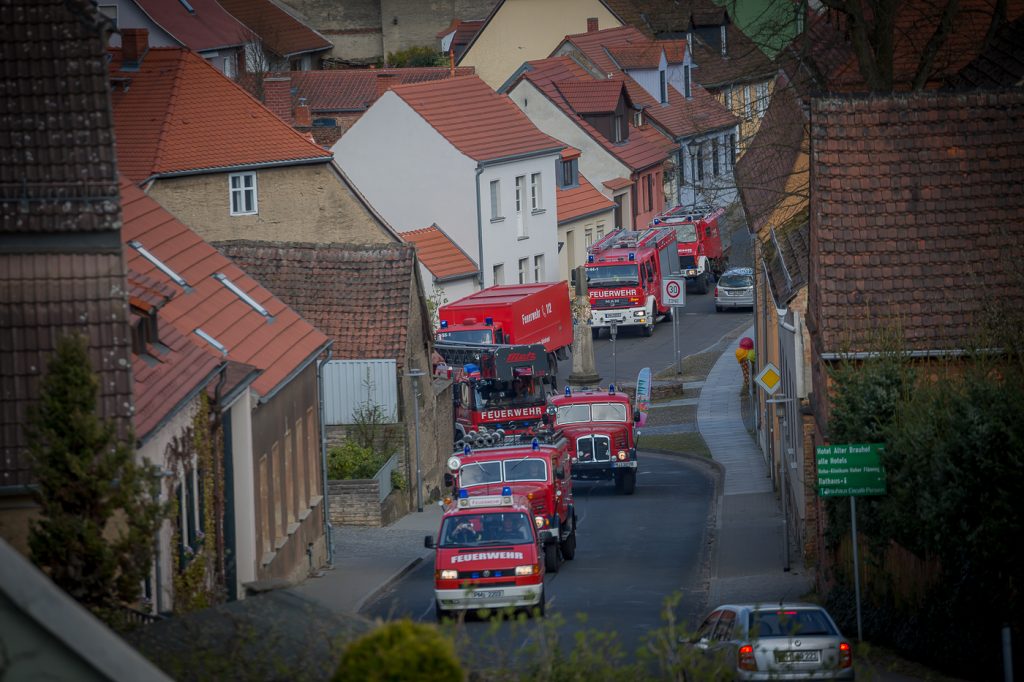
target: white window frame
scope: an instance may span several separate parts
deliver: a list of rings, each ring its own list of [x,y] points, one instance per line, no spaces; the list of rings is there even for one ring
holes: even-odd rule
[[[500,192],[500,178],[489,182],[490,192],[491,214],[491,221],[499,221],[504,219],[501,215]]]
[[[733,99],[732,86],[730,85],[725,87],[724,94],[724,100],[726,108],[731,112],[733,111]]]
[[[237,59],[236,55],[234,53],[224,57],[222,62],[224,75],[231,79],[235,79],[237,75],[236,71]]]
[[[525,201],[526,181],[526,176],[516,176],[515,181],[515,207],[517,230],[517,237],[521,239],[527,237],[526,224],[523,210]]]
[[[254,215],[258,214],[258,189],[256,173],[252,171],[233,173],[229,175],[229,202],[230,216]],[[246,211],[245,204],[246,195],[251,195],[251,207]],[[236,210],[236,197],[238,197],[239,207],[243,210]],[[247,187],[247,181],[252,181]],[[236,179],[239,183],[236,188]]]
[[[755,85],[756,101],[756,110],[759,118],[763,118],[766,112],[768,105],[768,83],[758,83]]]
[[[499,284],[504,284],[504,263],[498,263],[493,266],[492,271],[492,284],[498,285]]]
[[[531,209],[535,212],[543,211],[542,198],[542,173],[532,173],[530,177],[531,205]]]
[[[745,118],[750,119],[751,117],[751,93],[749,85],[745,85],[743,90],[744,94],[744,114]]]
[[[518,284],[524,284],[529,282],[528,278],[529,274],[529,258],[520,258],[518,261]]]
[[[543,254],[538,254],[533,257],[534,282],[540,282],[544,281],[544,258]]]
[[[593,245],[594,241],[594,236],[592,227],[586,227],[584,236],[585,242],[585,248],[589,249]]]

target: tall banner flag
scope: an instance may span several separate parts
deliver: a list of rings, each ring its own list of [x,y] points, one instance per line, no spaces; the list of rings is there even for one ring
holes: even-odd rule
[[[646,421],[648,411],[650,403],[651,391],[651,371],[649,367],[645,367],[639,371],[636,386],[636,400],[635,409],[640,415],[639,425],[643,426]]]

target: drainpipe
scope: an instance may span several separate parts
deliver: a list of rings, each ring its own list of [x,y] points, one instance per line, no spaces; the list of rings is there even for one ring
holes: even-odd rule
[[[481,192],[479,179],[485,167],[479,162],[476,168],[475,182],[478,237],[479,278],[480,288],[483,289],[485,281],[484,276],[483,239],[481,205]]]
[[[325,420],[325,410],[323,376],[323,368],[331,360],[333,340],[328,342],[325,359],[317,364],[317,379],[319,404],[318,408],[319,416],[322,464],[322,474],[323,496],[322,502],[327,544],[327,566],[333,566],[333,548],[332,529],[329,514],[330,503],[328,485],[327,452],[327,444]]]

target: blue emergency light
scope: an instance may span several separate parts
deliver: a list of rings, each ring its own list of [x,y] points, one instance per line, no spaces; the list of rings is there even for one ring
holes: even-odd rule
[[[494,322],[492,317],[486,317],[485,320],[485,325],[488,326],[493,326]]]
[[[463,452],[464,456],[469,456],[471,453],[471,449],[470,445],[468,443],[464,444]]]
[[[634,252],[630,252],[628,255],[628,260],[631,261],[635,261],[635,254]]]
[[[448,326],[448,321],[446,320],[442,320],[440,323],[440,327],[443,328],[447,328]]]
[[[588,254],[588,262],[593,263],[594,261],[594,255],[592,254]]]
[[[504,486],[502,489],[502,495],[505,496],[509,496],[512,494],[511,487],[509,486]]]
[[[609,384],[609,394],[611,395],[615,393],[615,388],[614,384]]]
[[[571,388],[568,386],[566,386],[565,389],[565,396],[571,396]]]
[[[459,492],[459,497],[460,499],[464,499],[468,498],[468,490],[464,489],[460,489]]]
[[[537,437],[533,438],[532,443],[531,445],[533,450],[535,451],[539,450],[539,442],[537,438],[535,438]]]

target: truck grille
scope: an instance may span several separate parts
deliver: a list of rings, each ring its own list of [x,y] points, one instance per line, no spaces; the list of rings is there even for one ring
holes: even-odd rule
[[[595,299],[594,303],[591,307],[594,309],[607,309],[627,307],[630,305],[628,298],[608,298],[606,299]]]

